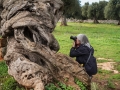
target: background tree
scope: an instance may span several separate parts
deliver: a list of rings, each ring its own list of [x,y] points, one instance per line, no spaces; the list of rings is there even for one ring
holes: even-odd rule
[[[120,0],[110,0],[105,8],[104,12],[105,14],[105,18],[110,19],[118,20],[118,25],[120,25]]]
[[[82,7],[82,11],[81,9],[82,13],[82,18],[84,19],[88,19],[87,14],[88,14],[87,10],[88,11],[89,2],[86,2]]]
[[[99,9],[99,5],[96,1],[94,4],[93,2],[90,6],[89,4],[88,11],[88,18],[93,19],[95,20],[92,22],[96,23],[100,23],[98,22],[99,12],[100,14]]]
[[[78,8],[74,10],[74,12],[66,15],[66,18],[70,18],[81,19],[82,18],[81,11],[81,7],[79,5],[75,5],[80,7],[75,7]],[[78,4],[78,3],[77,2],[77,4]]]
[[[105,6],[106,6],[108,2],[106,1],[100,1],[99,4],[99,15],[98,19],[101,20],[105,20],[104,13]]]
[[[80,15],[80,10],[81,12],[80,5],[80,1],[78,0],[62,0],[64,3],[64,9],[63,7],[64,11],[63,9],[63,14],[61,18],[61,25],[67,26],[65,25],[67,25],[66,18],[67,17],[71,18],[69,17],[78,18]]]

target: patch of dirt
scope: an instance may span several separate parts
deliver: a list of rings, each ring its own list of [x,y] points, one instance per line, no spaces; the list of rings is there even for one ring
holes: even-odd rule
[[[97,64],[98,68],[99,69],[111,71],[113,72],[110,74],[106,74],[102,73],[104,74],[97,73],[97,74],[93,76],[92,81],[93,82],[95,82],[97,84],[98,88],[98,90],[120,90],[120,80],[110,79],[111,75],[115,74],[119,74],[119,71],[115,70],[114,66],[118,63],[114,62],[113,61],[112,59],[98,58],[96,59],[99,60],[107,60],[108,62],[99,63]],[[111,80],[111,83],[116,87],[114,88],[110,88],[109,85],[109,80]]]
[[[97,60],[103,60],[114,61],[111,59],[101,58],[97,58]]]
[[[111,71],[116,74],[119,73],[118,71],[114,69],[114,65],[117,63],[112,61],[114,60],[110,59],[102,58],[97,58],[97,60],[107,60],[108,62],[99,63],[97,64],[98,68],[102,68],[100,69],[105,70]]]
[[[98,63],[97,65],[99,69],[100,68],[104,70],[107,70],[112,71],[117,74],[118,73],[120,73],[118,71],[114,69],[114,65],[117,63],[114,62],[106,62],[102,63]]]

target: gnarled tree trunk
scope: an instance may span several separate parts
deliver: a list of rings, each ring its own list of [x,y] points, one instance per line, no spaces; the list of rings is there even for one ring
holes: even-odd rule
[[[57,80],[67,84],[71,84],[68,82],[72,82],[71,86],[75,87],[77,89],[75,90],[79,90],[79,88],[74,82],[74,77],[76,77],[80,80],[88,85],[90,84],[90,80],[87,74],[82,67],[80,67],[78,63],[69,57],[62,54],[56,52],[59,50],[59,45],[52,33],[55,27],[57,22],[61,16],[62,14],[62,9],[63,3],[59,0],[0,0],[0,4],[3,9],[2,8],[1,19],[2,17],[1,26],[1,30],[2,36],[3,38],[7,38],[7,49],[4,58],[5,61],[8,66],[8,73],[13,76],[16,81],[20,84],[27,87],[28,88],[34,88],[34,90],[44,90],[44,86],[48,83]],[[67,77],[68,81],[64,81]]]
[[[99,23],[96,17],[94,17],[94,19],[93,23],[97,23],[95,24]]]
[[[120,20],[118,20],[118,25],[120,25]]]
[[[67,26],[66,16],[64,15],[62,15],[61,20],[61,25],[59,26]]]

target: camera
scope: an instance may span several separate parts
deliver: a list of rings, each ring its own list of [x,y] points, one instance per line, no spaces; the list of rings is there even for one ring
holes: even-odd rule
[[[75,36],[70,36],[70,40],[71,39],[75,41],[76,41],[77,37]]]

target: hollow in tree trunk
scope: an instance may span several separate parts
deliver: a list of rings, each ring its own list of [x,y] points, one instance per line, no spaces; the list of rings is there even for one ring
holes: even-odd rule
[[[78,63],[71,58],[65,55],[61,54],[57,52],[59,49],[59,45],[57,41],[52,33],[54,30],[55,26],[62,14],[63,1],[59,0],[1,0],[0,4],[3,7],[1,15],[2,20],[1,21],[1,28],[2,38],[6,38],[7,40],[6,52],[4,56],[4,59],[8,67],[8,73],[12,76],[13,76],[16,81],[20,84],[28,88],[34,88],[34,90],[44,90],[44,86],[49,83],[52,82],[59,81],[66,84],[66,85],[70,85],[76,89],[74,90],[80,90],[80,88],[74,83],[74,79],[75,77],[87,85],[90,85],[90,80],[88,74],[83,70],[85,69],[78,64]]]

